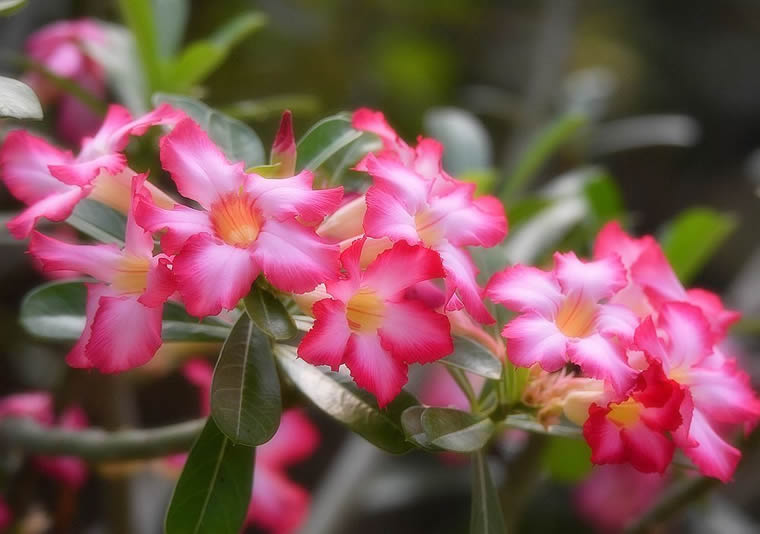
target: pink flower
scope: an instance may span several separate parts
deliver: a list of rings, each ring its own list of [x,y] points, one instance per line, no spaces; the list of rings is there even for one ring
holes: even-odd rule
[[[548,272],[532,267],[516,265],[494,275],[486,289],[491,299],[520,314],[506,325],[502,333],[507,341],[507,354],[513,364],[523,367],[529,367],[537,363],[545,370],[551,372],[561,369],[568,361],[579,365],[586,376],[605,380],[622,396],[633,386],[637,373],[628,364],[626,351],[638,322],[637,317],[626,307],[603,302],[612,298],[627,282],[624,268],[617,256],[608,256],[600,260],[583,262],[571,252],[564,254],[558,253],[554,255],[555,268]]]
[[[261,273],[278,289],[290,292],[306,292],[334,276],[338,268],[338,247],[317,236],[312,225],[318,223],[339,205],[343,189],[312,190],[313,175],[308,170],[290,178],[270,179],[244,172],[243,163],[231,164],[194,121],[188,119],[179,123],[170,134],[162,138],[160,154],[163,166],[171,175],[182,195],[198,202],[201,210],[177,205],[172,210],[164,209],[147,200],[140,200],[136,212],[139,223],[151,232],[167,229],[162,238],[162,250],[175,255],[174,270],[179,290],[189,312],[196,316],[217,315],[223,308],[232,309],[249,290],[254,279]]]
[[[441,169],[442,146],[432,139],[420,139],[416,150],[409,147],[388,125],[381,113],[360,108],[354,115],[353,122],[355,127],[378,134],[384,142],[384,150],[377,154],[368,154],[356,168],[368,172],[373,178],[373,184],[366,193],[366,213],[364,217],[364,231],[369,238],[389,238],[392,242],[405,241],[410,244],[424,244],[440,254],[446,274],[447,311],[458,309],[464,306],[473,317],[484,323],[492,323],[493,319],[482,302],[482,292],[476,281],[477,270],[464,246],[492,247],[502,241],[507,232],[507,222],[503,206],[495,197],[485,196],[474,198],[475,184],[456,181]]]
[[[574,501],[579,514],[602,532],[612,533],[621,531],[629,522],[637,517],[653,504],[667,483],[667,478],[656,474],[641,473],[630,466],[625,464],[601,466],[595,468],[589,477],[576,487],[574,493]]]
[[[88,47],[105,45],[105,35],[97,22],[88,19],[63,21],[47,25],[30,36],[26,42],[26,52],[28,56],[58,76],[72,80],[99,97],[105,96],[105,75],[102,67],[85,51]],[[42,75],[36,72],[31,72],[26,75],[27,81],[45,104],[58,102],[58,111],[57,130],[62,137],[72,143],[77,143],[84,135],[90,135],[96,131],[100,121],[97,115],[72,95],[62,92]]]
[[[271,164],[280,164],[275,174],[279,177],[284,177],[291,176],[295,173],[297,153],[292,121],[292,113],[287,109],[283,114],[279,128],[274,140],[271,152]]]
[[[287,475],[286,468],[310,457],[318,446],[319,436],[316,428],[300,410],[295,409],[284,412],[278,430],[270,441],[256,449],[254,482],[251,501],[247,515],[247,524],[255,524],[274,534],[289,534],[295,531],[307,517],[310,499],[308,492],[290,480]],[[200,390],[201,414],[207,415],[210,410],[210,393],[213,374],[213,368],[206,360],[195,359],[187,362],[183,368],[183,374]],[[185,455],[172,457],[170,461],[184,463]]]
[[[612,464],[629,463],[639,471],[647,473],[657,472],[662,474],[671,462],[675,446],[666,434],[676,431],[683,421],[679,410],[685,394],[675,381],[667,379],[658,365],[652,365],[639,375],[636,385],[628,397],[602,406],[595,403],[590,406],[588,418],[583,426],[583,434],[592,451],[591,461],[596,464]]]
[[[365,239],[359,239],[342,254],[341,259],[346,275],[339,280],[327,282],[326,291],[333,297],[318,301],[313,306],[315,321],[313,328],[306,334],[298,349],[299,357],[315,365],[328,365],[335,370],[345,363],[357,384],[375,395],[381,408],[390,402],[401,390],[407,379],[407,363],[430,363],[452,352],[453,347],[447,318],[428,307],[420,301],[407,296],[404,291],[420,282],[445,276],[439,256],[429,249],[400,242],[378,256],[363,272],[360,268],[360,258]]]
[[[128,111],[120,106],[112,105],[100,129],[94,137],[83,139],[82,149],[76,159],[70,152],[60,150],[41,138],[32,135],[25,131],[14,131],[8,134],[0,150],[0,170],[5,185],[13,195],[28,206],[22,213],[12,219],[8,224],[9,231],[19,239],[28,236],[38,219],[45,217],[52,221],[59,222],[69,217],[78,202],[83,198],[89,196],[126,214],[129,205],[131,180],[135,173],[127,167],[126,159],[122,153],[131,135],[142,135],[152,125],[175,123],[182,114],[164,105],[134,121]],[[168,206],[175,204],[172,200],[150,184],[145,184],[155,201]]]
[[[43,426],[50,427],[55,426],[73,430],[85,428],[89,425],[86,415],[79,406],[73,405],[66,408],[57,419],[53,409],[53,400],[50,394],[46,392],[27,392],[8,396],[0,400],[0,419],[10,417],[31,419]],[[73,489],[80,489],[86,481],[88,472],[85,462],[76,457],[59,456],[51,457],[38,456],[34,458],[34,463],[39,471]]]
[[[724,440],[720,433],[724,427],[757,422],[760,418],[760,402],[752,390],[747,376],[737,368],[735,361],[726,357],[713,345],[710,325],[698,307],[682,302],[667,302],[660,307],[656,324],[652,317],[645,319],[635,333],[635,346],[661,365],[666,375],[681,386],[685,393],[681,411],[684,423],[674,435],[676,443],[704,474],[725,481],[730,480],[741,455],[739,451]]]
[[[72,367],[95,368],[103,372],[120,372],[142,365],[151,359],[161,344],[161,324],[163,304],[175,290],[170,258],[162,254],[153,256],[153,237],[135,223],[133,210],[129,212],[127,222],[125,247],[121,250],[114,244],[94,245],[75,245],[64,243],[35,232],[29,246],[30,253],[41,261],[45,270],[75,270],[91,276],[100,282],[87,284],[86,322],[82,336],[66,358]],[[140,199],[148,197],[143,186],[146,175],[137,175],[133,180],[133,205]]]

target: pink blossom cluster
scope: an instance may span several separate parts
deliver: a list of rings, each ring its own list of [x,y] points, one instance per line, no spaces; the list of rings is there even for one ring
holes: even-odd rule
[[[569,365],[578,367],[580,375],[590,379],[565,406],[567,415],[583,426],[583,434],[592,449],[592,462],[599,464],[629,463],[641,472],[664,472],[678,447],[705,475],[730,481],[741,453],[726,440],[737,427],[754,425],[760,417],[760,405],[747,376],[721,348],[729,326],[739,318],[739,313],[725,309],[718,295],[699,289],[686,290],[677,278],[659,245],[650,235],[637,240],[624,233],[617,222],[606,225],[596,238],[593,261],[582,261],[572,253],[555,253],[553,269],[547,271],[517,264],[495,275],[486,288],[490,298],[519,314],[506,325],[503,332],[510,361],[519,366],[540,366],[544,371],[557,372]]]

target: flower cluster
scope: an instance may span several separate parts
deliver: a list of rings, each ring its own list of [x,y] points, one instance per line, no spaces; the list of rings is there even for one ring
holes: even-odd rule
[[[516,366],[538,366],[551,374],[574,364],[586,381],[579,382],[575,394],[564,392],[565,413],[583,427],[583,433],[592,450],[592,461],[598,464],[629,463],[641,472],[665,472],[677,447],[706,475],[729,481],[740,457],[740,452],[726,441],[727,433],[741,425],[755,424],[760,417],[760,402],[751,389],[748,378],[722,348],[728,326],[739,318],[738,313],[725,309],[717,295],[703,290],[686,290],[678,280],[657,242],[649,236],[637,240],[625,234],[615,221],[603,228],[596,240],[593,260],[585,262],[572,253],[556,254],[551,272],[516,264],[493,277],[488,286],[489,297],[519,314],[504,327],[508,356]]]

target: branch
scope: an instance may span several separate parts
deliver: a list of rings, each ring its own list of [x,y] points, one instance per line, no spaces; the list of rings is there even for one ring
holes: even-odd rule
[[[23,453],[56,456],[75,456],[90,461],[97,461],[131,459],[145,459],[159,457],[189,449],[205,423],[205,418],[198,419],[151,429],[132,429],[109,432],[99,429],[72,430],[44,427],[29,419],[8,419],[0,421],[0,442],[4,447],[20,449]]]

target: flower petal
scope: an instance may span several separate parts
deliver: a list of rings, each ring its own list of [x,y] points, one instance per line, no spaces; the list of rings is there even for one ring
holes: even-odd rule
[[[755,394],[749,382],[749,377],[744,373],[736,368],[735,362],[729,361],[718,369],[710,369],[702,367],[692,368],[689,372],[689,388],[696,408],[712,421],[736,424],[757,421],[760,417],[760,401]]]
[[[400,162],[387,157],[370,154],[363,160],[367,171],[373,178],[373,186],[384,191],[397,199],[409,213],[416,213],[425,206],[429,190],[431,184],[416,173]]]
[[[451,243],[439,243],[434,249],[440,254],[446,274],[445,282],[448,302],[445,311],[454,311],[459,309],[457,295],[465,309],[478,321],[484,324],[492,324],[494,320],[484,303],[483,292],[477,282],[477,268],[465,248],[454,247]]]
[[[161,238],[161,248],[168,254],[177,254],[187,240],[194,235],[201,233],[213,234],[214,230],[207,212],[190,208],[177,203],[171,210],[160,208],[151,200],[140,198],[134,209],[136,222],[148,231],[154,233],[166,229]]]
[[[450,332],[450,326],[447,317],[429,308],[419,301],[413,300],[406,300],[398,302],[386,302],[385,317],[382,325],[378,330],[382,346],[392,354],[395,359],[407,363],[429,363],[437,360],[453,352],[453,344]]]
[[[303,522],[307,515],[310,498],[306,490],[287,479],[283,473],[267,468],[260,468],[257,460],[257,466],[253,484],[252,497],[247,514],[246,523],[258,525],[269,531],[279,534],[292,534]]]
[[[618,256],[608,256],[598,260],[586,262],[581,261],[572,251],[567,253],[555,253],[554,257],[555,265],[555,274],[560,286],[565,294],[578,293],[596,301],[609,297],[627,285],[626,271]]]
[[[289,409],[283,413],[278,430],[270,441],[257,447],[256,456],[257,467],[260,462],[274,468],[281,469],[293,464],[307,459],[317,448],[320,438],[318,430],[301,409]]]
[[[43,216],[53,222],[59,222],[63,221],[69,217],[73,211],[77,203],[83,198],[87,196],[88,192],[77,187],[72,187],[66,191],[59,193],[54,193],[32,204],[26,209],[7,223],[7,227],[12,235],[19,239],[27,237],[31,232],[37,221]]]
[[[382,298],[389,298],[422,281],[444,277],[444,272],[440,257],[435,251],[419,245],[412,246],[403,241],[394,244],[392,248],[381,253],[367,268],[362,277],[363,285],[375,290]]]
[[[639,423],[629,428],[624,428],[619,432],[627,452],[628,460],[634,468],[645,473],[664,473],[672,459],[675,447],[674,443],[661,432],[651,429],[643,423]]]
[[[171,266],[171,262],[166,256],[161,256],[153,259],[151,267],[147,275],[147,287],[138,299],[143,305],[150,307],[161,306],[177,290],[176,281]]]
[[[349,339],[347,346],[345,362],[351,373],[357,385],[374,394],[377,399],[379,407],[384,407],[398,395],[407,381],[407,365],[393,358],[381,345],[379,337],[375,334],[363,334],[353,333]]]
[[[82,186],[88,185],[94,182],[101,172],[111,175],[117,175],[123,171],[127,166],[127,158],[123,154],[117,153],[109,153],[94,158],[90,160],[80,161],[67,164],[53,165],[48,166],[49,170],[52,175],[63,183],[71,185]]]
[[[178,289],[188,312],[192,315],[198,317],[217,315],[224,309],[231,310],[235,308],[240,299],[248,293],[254,280],[259,273],[259,268],[256,262],[252,260],[249,250],[228,245],[217,240],[209,234],[203,233],[191,237],[174,259],[173,270]]]
[[[270,282],[278,289],[297,293],[303,293],[311,290],[321,283],[337,277],[339,264],[339,253],[337,245],[331,244],[317,236],[313,228],[307,227],[292,219],[281,221],[269,219],[262,226],[257,240],[254,245],[252,256]]]
[[[559,285],[552,274],[531,266],[515,265],[495,274],[489,282],[486,288],[486,292],[489,298],[513,311],[520,312],[534,312],[548,318],[554,316],[559,309],[563,298]]]
[[[567,338],[559,331],[554,322],[536,314],[528,313],[518,317],[507,323],[502,333],[506,340],[508,358],[514,364],[521,367],[530,367],[537,363],[546,371],[551,372],[557,371],[563,367],[567,360]]]
[[[629,391],[634,384],[638,373],[629,366],[626,360],[625,351],[617,344],[599,334],[594,334],[588,337],[576,339],[569,343],[567,348],[569,360],[580,366],[585,376],[607,381],[618,394],[622,395]]]
[[[370,187],[366,195],[366,203],[367,207],[363,225],[364,230],[369,237],[380,238],[386,237],[394,241],[405,241],[412,245],[421,241],[417,231],[414,216],[399,200],[389,193],[375,187]]]
[[[9,417],[30,418],[44,425],[52,424],[54,417],[54,409],[52,395],[48,392],[38,391],[40,392],[29,392],[12,394],[0,399],[0,420]]]
[[[315,303],[312,308],[315,319],[314,325],[305,335],[298,348],[298,355],[304,360],[314,365],[328,365],[336,372],[343,362],[347,343],[351,334],[346,317],[346,311],[345,304],[339,301],[331,299],[324,299]]]
[[[67,355],[65,360],[68,365],[74,368],[81,368],[88,369],[93,367],[86,353],[86,348],[91,336],[93,323],[95,315],[98,309],[101,296],[115,294],[106,284],[85,284],[87,292],[87,296],[85,310],[85,325],[82,333],[80,337]]]
[[[636,239],[629,236],[622,228],[618,221],[610,221],[598,233],[593,246],[593,255],[594,259],[601,259],[613,255],[618,255],[624,266],[628,269],[639,258],[643,251],[654,244],[656,246],[654,239],[650,236],[646,236]]]
[[[684,302],[668,302],[660,307],[658,326],[667,333],[668,358],[671,367],[690,366],[696,365],[712,353],[712,337],[709,324],[699,308]]]
[[[700,410],[694,409],[688,434],[690,440],[698,444],[694,446],[682,446],[684,454],[691,459],[704,475],[716,478],[724,482],[730,481],[741,457],[741,452],[723,439],[713,428]]]
[[[595,465],[624,463],[627,458],[624,442],[621,437],[619,427],[607,418],[610,409],[593,404],[589,408],[589,416],[583,426],[583,435],[591,449],[591,460]]]
[[[41,261],[45,271],[69,270],[86,274],[99,280],[107,282],[111,281],[123,258],[122,252],[115,244],[79,245],[66,243],[46,236],[38,232],[34,232],[29,243],[29,252]]]
[[[248,175],[245,188],[254,200],[254,206],[265,217],[273,217],[281,220],[287,218],[297,216],[305,222],[314,223],[319,223],[329,214],[335,211],[340,204],[343,194],[343,188],[339,187],[327,189],[312,189],[313,175],[310,171],[303,171],[297,175],[287,178],[266,178],[253,174]]]

